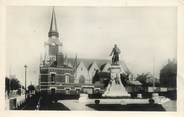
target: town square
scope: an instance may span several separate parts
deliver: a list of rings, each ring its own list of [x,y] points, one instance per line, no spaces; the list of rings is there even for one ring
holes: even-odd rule
[[[6,110],[37,110],[84,111],[176,111],[177,91],[177,70],[176,47],[176,30],[177,26],[175,16],[177,10],[171,7],[163,8],[151,7],[153,8],[137,7],[130,8],[112,7],[61,7],[57,6],[41,7],[31,6],[27,7],[21,6],[9,6],[7,9],[7,65],[5,81],[5,102]]]

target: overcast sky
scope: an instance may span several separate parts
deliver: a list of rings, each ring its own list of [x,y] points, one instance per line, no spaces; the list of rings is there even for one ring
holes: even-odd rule
[[[171,7],[131,7],[127,8],[113,7],[55,7],[58,29],[60,35],[60,39],[63,43],[63,50],[70,57],[74,57],[76,53],[79,58],[88,58],[111,59],[109,55],[114,44],[116,43],[122,51],[120,58],[126,62],[131,72],[135,74],[147,72],[153,72],[153,63],[155,63],[155,70],[157,77],[161,67],[166,64],[168,59],[176,58],[176,9]],[[38,80],[40,56],[44,51],[44,42],[48,40],[48,33],[51,19],[52,7],[22,7],[24,6],[14,7],[7,7],[7,36],[7,77],[10,73],[16,75],[21,82],[24,82],[24,64],[28,64],[28,85],[31,81],[36,84]]]

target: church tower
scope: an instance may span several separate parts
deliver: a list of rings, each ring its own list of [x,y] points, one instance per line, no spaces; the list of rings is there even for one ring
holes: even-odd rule
[[[47,96],[53,96],[57,98],[63,98],[64,94],[68,96],[68,91],[70,94],[70,90],[69,92],[68,89],[72,89],[73,85],[70,85],[74,83],[74,71],[73,67],[68,66],[65,62],[66,61],[64,57],[63,51],[61,50],[62,44],[59,38],[59,33],[57,27],[56,17],[54,9],[54,7],[52,11],[50,27],[48,33],[48,39],[45,43],[45,54],[43,62],[41,58],[41,62],[40,67],[39,84],[40,92],[43,98],[44,97],[46,93]],[[73,96],[73,92],[71,95]],[[76,91],[75,94],[77,94]],[[65,90],[60,90],[63,89]]]
[[[56,17],[54,8],[53,7],[52,13],[50,27],[48,34],[48,38],[49,38],[47,42],[45,43],[46,53],[46,57],[47,61],[54,62],[52,61],[56,61],[56,60],[58,53],[61,53],[62,42],[60,42],[59,37],[59,35],[57,27]]]

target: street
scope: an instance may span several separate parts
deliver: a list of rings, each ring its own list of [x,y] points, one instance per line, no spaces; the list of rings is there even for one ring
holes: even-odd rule
[[[40,95],[33,95],[33,96],[27,99],[25,104],[21,105],[19,108],[18,106],[18,110],[36,110],[37,109],[37,105],[40,97],[38,96]]]
[[[115,100],[114,103],[110,102],[109,101],[109,100],[104,101],[103,103],[97,104],[94,103],[94,100],[86,99],[72,99],[64,100],[52,101],[42,97],[37,96],[33,96],[22,106],[17,109],[20,110],[48,110],[67,111],[71,110],[78,111],[116,111],[176,111],[176,109],[174,105],[176,105],[176,101],[170,101],[166,103],[162,104],[148,104],[144,103],[136,104],[124,104],[126,105],[118,104]]]
[[[61,103],[53,102],[49,100],[45,99],[44,98],[39,96],[40,95],[35,95],[33,96],[29,99],[27,99],[26,103],[18,108],[18,110],[69,110],[68,108]]]
[[[129,104],[125,105],[117,104],[109,104],[105,103],[97,105],[98,104],[91,103],[87,104],[83,102],[79,102],[78,100],[60,100],[59,102],[64,104],[66,106],[71,110],[78,110],[95,111],[167,111],[161,106],[163,105],[157,104]]]

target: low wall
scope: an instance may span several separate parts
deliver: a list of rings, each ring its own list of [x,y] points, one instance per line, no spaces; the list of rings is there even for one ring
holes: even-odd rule
[[[6,99],[6,110],[14,110],[18,108],[16,107],[18,107],[24,103],[25,103],[25,95],[20,95],[22,96],[18,96],[12,97],[8,99]]]

